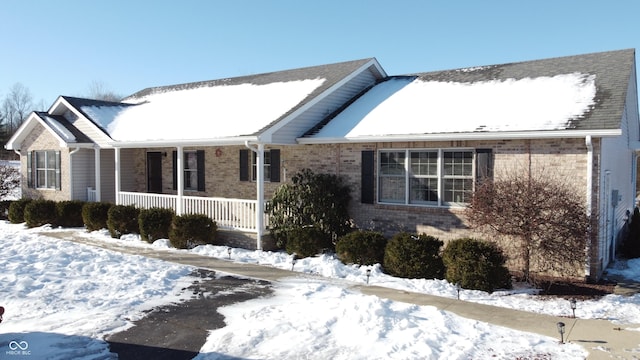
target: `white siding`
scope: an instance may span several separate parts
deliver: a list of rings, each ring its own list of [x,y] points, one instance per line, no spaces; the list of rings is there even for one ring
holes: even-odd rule
[[[121,191],[140,191],[136,185],[136,155],[137,149],[122,149],[120,155],[120,167],[121,173],[120,177],[121,185]]]
[[[87,136],[96,143],[103,147],[111,140],[109,137],[92,122],[84,118],[76,118],[75,120],[71,119],[70,120],[75,127]]]
[[[635,161],[635,153],[634,148],[640,139],[638,117],[637,90],[635,80],[635,73],[633,73],[629,82],[623,118],[621,122],[622,135],[612,138],[606,138],[602,139],[600,183],[599,191],[600,204],[599,259],[604,269],[616,254],[616,247],[619,246],[620,232],[624,227],[628,211],[632,213],[635,205],[636,188]]]

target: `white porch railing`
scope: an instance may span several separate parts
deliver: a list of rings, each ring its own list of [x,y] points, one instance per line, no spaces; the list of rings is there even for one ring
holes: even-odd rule
[[[182,208],[184,214],[203,214],[208,216],[214,220],[219,228],[223,229],[244,231],[249,232],[257,232],[256,221],[256,214],[257,200],[234,199],[205,197],[182,196]],[[133,205],[139,208],[149,208],[156,207],[173,209],[177,209],[178,196],[172,195],[131,192],[119,192],[118,197],[118,204],[127,205]],[[267,225],[267,217],[264,213],[264,224]]]

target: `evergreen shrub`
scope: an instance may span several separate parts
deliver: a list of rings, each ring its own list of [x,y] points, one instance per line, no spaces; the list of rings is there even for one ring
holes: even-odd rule
[[[172,223],[175,213],[172,209],[160,208],[141,209],[138,219],[140,235],[142,239],[152,244],[155,240],[162,239],[168,239]]]
[[[336,244],[336,254],[341,261],[346,264],[350,263],[364,265],[372,265],[378,263],[382,264],[384,260],[384,256],[385,248],[387,244],[387,239],[381,233],[372,231],[363,231],[359,230],[347,234],[341,237]]]
[[[84,225],[82,214],[82,210],[85,202],[77,200],[69,200],[65,201],[61,201],[56,203],[56,207],[57,225],[64,227],[83,227]]]
[[[118,238],[125,234],[137,234],[139,230],[138,219],[140,210],[132,205],[114,205],[108,210],[107,225],[111,237]]]
[[[27,204],[34,200],[33,199],[27,198],[23,198],[18,200],[14,201],[9,205],[8,218],[11,223],[16,224],[25,222],[24,215],[24,210]]]
[[[505,265],[506,258],[503,254],[502,250],[493,243],[483,241],[470,238],[463,238],[448,242],[443,252],[443,260],[446,267],[446,280],[451,283],[457,283],[463,288],[491,292],[497,289],[511,288],[511,277],[509,272]]]
[[[174,247],[180,249],[187,249],[206,244],[213,244],[216,238],[217,229],[217,225],[212,219],[205,215],[199,214],[189,214],[187,215],[175,216],[172,225],[169,235],[169,240]]]
[[[402,232],[392,237],[389,241],[385,249],[383,266],[385,271],[390,275],[404,278],[410,278],[441,279],[444,277],[444,266],[440,252],[443,242],[436,238],[425,234],[416,235]]]
[[[53,226],[57,226],[56,220],[57,222],[56,202],[52,200],[37,199],[29,202],[24,209],[24,219],[28,228],[38,227],[48,224]]]
[[[327,241],[327,234],[320,229],[310,226],[306,227],[299,227],[291,229],[287,232],[286,239],[286,249],[287,253],[296,255],[301,258],[313,256],[322,252],[331,241]]]
[[[102,202],[88,202],[83,205],[82,212],[82,216],[84,224],[88,231],[95,231],[108,228],[107,222],[108,218],[108,211],[113,205],[112,203]]]
[[[9,218],[8,213],[10,205],[15,201],[13,200],[1,200],[0,203],[0,219],[3,220],[8,220]]]

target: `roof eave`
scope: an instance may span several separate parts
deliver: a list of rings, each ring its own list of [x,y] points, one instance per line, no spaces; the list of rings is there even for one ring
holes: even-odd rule
[[[416,134],[384,135],[378,135],[351,137],[330,137],[321,138],[305,137],[296,139],[298,144],[316,144],[339,143],[358,143],[381,142],[433,141],[487,140],[528,139],[580,138],[588,136],[597,137],[609,137],[620,136],[623,132],[619,129],[603,129],[601,130],[558,130],[536,131],[498,132],[480,132],[458,133]]]
[[[247,141],[252,143],[259,142],[259,138],[256,136],[236,136],[236,137],[204,139],[163,140],[131,141],[114,141],[109,143],[108,145],[114,148],[151,148],[174,147],[217,146],[221,146],[244,145]]]

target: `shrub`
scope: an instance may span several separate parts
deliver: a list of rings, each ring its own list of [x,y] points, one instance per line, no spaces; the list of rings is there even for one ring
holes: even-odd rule
[[[290,254],[295,254],[301,258],[313,256],[322,252],[330,242],[324,232],[316,227],[309,226],[307,227],[300,227],[289,230],[286,236],[286,251]]]
[[[187,214],[189,215],[176,216],[175,215],[169,236],[170,243],[176,248],[183,249],[192,248],[199,245],[208,244],[213,244],[216,238],[217,226],[215,222],[212,219],[205,215],[199,214]]]
[[[395,235],[388,243],[385,249],[384,262],[384,268],[387,273],[394,276],[406,278],[424,278],[429,279],[433,278],[442,279],[444,275],[444,265],[440,253],[443,242],[436,238],[425,234],[415,235],[404,232]]]
[[[627,233],[622,243],[621,249],[621,256],[625,258],[635,258],[640,257],[640,210],[636,207],[631,217]]]
[[[83,205],[82,212],[82,218],[85,225],[88,231],[95,231],[107,228],[108,213],[109,209],[114,205],[106,202],[88,202]]]
[[[64,227],[83,227],[84,225],[82,214],[82,210],[85,202],[76,200],[71,200],[67,201],[61,201],[56,203],[56,207],[57,225]]]
[[[446,280],[452,283],[457,283],[462,287],[466,289],[472,289],[490,292],[500,288],[511,288],[511,277],[508,270],[505,266],[506,259],[501,250],[495,244],[474,239],[466,238],[449,241],[443,252],[443,260],[446,267]]]
[[[150,243],[160,238],[168,239],[171,226],[175,214],[172,209],[158,208],[153,208],[149,209],[141,209],[138,219],[140,235],[142,239]]]
[[[20,223],[25,222],[24,215],[24,210],[27,204],[34,200],[28,198],[23,198],[12,202],[9,207],[8,216],[10,222],[16,224]]]
[[[15,201],[11,200],[0,200],[0,219],[4,220],[8,220],[9,219],[9,215],[8,214],[10,205]]]
[[[24,217],[27,227],[31,228],[41,226],[48,224],[55,226],[57,218],[56,211],[56,201],[39,199],[29,202],[24,209]]]
[[[116,238],[120,238],[122,235],[127,234],[138,233],[139,228],[138,223],[138,218],[140,210],[134,206],[130,205],[114,205],[108,210],[107,225],[111,237]]]
[[[372,231],[354,231],[341,237],[336,244],[336,252],[338,257],[342,262],[347,264],[351,263],[363,265],[372,265],[378,263],[383,263],[384,259],[384,255],[387,239],[381,233]]]
[[[279,247],[283,249],[287,244],[289,230],[305,227],[315,227],[325,233],[331,247],[338,238],[352,230],[347,208],[350,200],[350,189],[339,176],[328,174],[316,174],[308,169],[304,169],[291,177],[291,183],[284,184],[277,188],[271,200],[267,205],[267,211],[270,217],[270,232]]]

